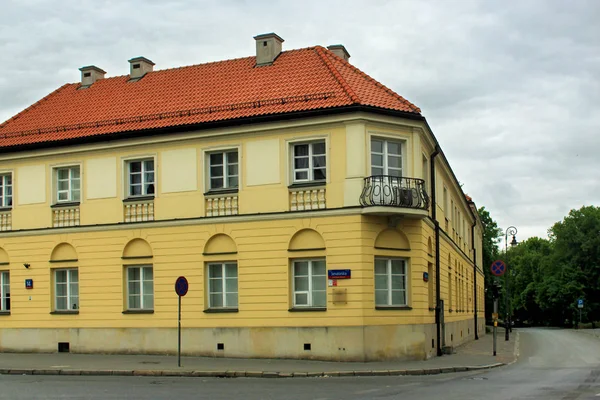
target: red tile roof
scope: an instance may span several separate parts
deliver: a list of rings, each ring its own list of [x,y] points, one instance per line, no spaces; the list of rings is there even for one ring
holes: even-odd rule
[[[0,125],[0,148],[14,146],[57,141],[123,132],[197,124],[242,118],[332,108],[353,105],[363,105],[411,113],[420,114],[419,108],[323,47],[316,47],[282,52],[271,66],[255,67],[255,56],[151,72],[137,82],[129,81],[128,75],[97,80],[90,88],[80,90],[81,83],[66,84],[15,116]]]

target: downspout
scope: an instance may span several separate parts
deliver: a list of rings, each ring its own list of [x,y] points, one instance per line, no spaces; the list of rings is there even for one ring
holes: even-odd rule
[[[435,227],[435,266],[436,288],[436,302],[435,311],[436,333],[437,338],[436,342],[437,356],[442,356],[441,339],[441,314],[442,310],[440,309],[441,297],[440,254],[440,227],[437,219],[436,192],[436,184],[435,157],[440,153],[440,148],[437,143],[435,149],[430,158],[431,190],[431,199],[432,213],[431,217]]]
[[[474,320],[475,336],[475,340],[479,340],[478,331],[478,310],[477,275],[477,256],[475,244],[475,229],[477,222],[476,218],[471,228],[472,241],[471,239],[472,246],[474,270],[473,269],[474,275],[473,281],[474,283]]]

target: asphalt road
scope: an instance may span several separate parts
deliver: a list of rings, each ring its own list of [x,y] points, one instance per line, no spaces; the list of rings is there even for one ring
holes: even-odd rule
[[[242,399],[246,400],[263,399],[342,399],[346,400],[365,399],[459,399],[463,400],[476,399],[494,400],[499,399],[600,399],[600,338],[574,331],[546,329],[527,329],[520,332],[520,359],[515,364],[497,369],[480,372],[427,376],[267,379],[237,378],[178,378],[55,376],[0,376],[0,399],[180,399]]]

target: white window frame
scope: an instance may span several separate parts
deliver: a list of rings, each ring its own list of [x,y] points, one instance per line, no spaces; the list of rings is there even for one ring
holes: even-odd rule
[[[154,284],[154,276],[153,265],[128,265],[125,270],[126,291],[127,301],[127,310],[131,311],[154,310],[155,297]],[[139,301],[140,307],[132,307],[131,302],[130,283],[137,282],[138,284],[138,293],[132,295],[139,297]],[[129,271],[134,269],[139,269],[139,280],[130,280],[129,275]],[[145,282],[152,282],[152,292],[150,295],[144,287]],[[152,306],[150,307],[146,302],[146,296],[152,295]],[[148,270],[152,271],[152,278],[148,280],[146,275]]]
[[[327,266],[325,258],[311,258],[309,259],[298,259],[292,260],[292,303],[294,308],[327,308]],[[308,290],[296,290],[296,263],[307,262],[308,264],[308,275],[298,275],[301,277],[308,277]],[[314,305],[314,292],[323,292],[325,295],[325,303],[322,305]],[[315,290],[313,287],[313,277],[319,277],[321,275],[324,283],[324,290]],[[314,262],[324,262],[324,274],[322,275],[314,273]],[[305,294],[307,297],[307,304],[300,304],[296,302],[296,294]]]
[[[206,174],[207,184],[206,184],[208,191],[231,190],[240,188],[240,153],[239,148],[226,148],[228,149],[223,149],[205,152],[206,168],[207,173]],[[222,166],[224,175],[215,177],[223,179],[223,187],[212,187],[212,178],[213,180],[212,172],[211,155],[221,154],[223,158],[223,164],[216,164]],[[229,162],[229,154],[231,154],[236,152],[237,160],[234,164]],[[237,174],[229,174],[229,167],[234,165],[237,166]],[[229,179],[236,176],[237,180],[237,185],[233,186],[229,186]]]
[[[374,140],[383,142],[383,153],[375,153],[383,157],[383,166],[374,166],[383,169],[383,176],[390,176],[389,172],[390,168],[397,170],[400,170],[400,177],[407,177],[407,164],[406,160],[407,152],[407,139],[403,137],[383,135],[374,133],[369,135],[368,146],[368,172],[369,176],[381,176],[379,175],[373,175],[373,148],[372,144]],[[389,167],[388,152],[388,146],[386,145],[390,142],[394,142],[400,144],[400,168],[393,167]]]
[[[329,177],[328,142],[327,138],[315,138],[299,141],[289,142],[289,155],[291,164],[291,181],[293,184],[312,183],[326,183]],[[295,152],[296,146],[301,146],[303,145],[308,145],[308,155],[301,158],[308,157],[308,167],[304,168],[296,168],[295,162],[297,157],[296,157]],[[314,164],[314,156],[324,156],[325,158],[325,164],[324,168],[316,168]],[[325,179],[314,180],[314,175],[315,169],[324,169],[325,173]],[[319,153],[315,155],[314,152],[313,146],[321,142],[324,146],[324,153]],[[307,178],[297,178],[297,172],[307,172]]]
[[[239,306],[239,271],[237,261],[209,262],[206,267],[207,271],[207,288],[206,292],[208,295],[207,303],[210,309],[237,309]],[[218,279],[221,292],[211,292],[211,281],[217,281]],[[212,295],[216,295],[221,293],[221,302],[222,306],[214,305],[212,301]],[[221,271],[221,277],[213,277],[211,271],[211,267],[220,267]],[[235,280],[235,292],[231,291],[227,291],[227,280]],[[227,267],[232,265],[235,265],[235,276],[227,276]],[[233,294],[237,295],[235,304],[229,304],[227,297]]]
[[[409,267],[407,258],[391,257],[375,257],[374,270],[374,301],[376,307],[408,307],[409,303]],[[387,278],[387,287],[383,289],[377,287],[377,281],[376,277],[384,274],[377,274],[375,264],[378,260],[386,262],[386,271],[385,275]],[[392,261],[402,261],[404,268],[403,274],[392,274]],[[394,291],[404,291],[404,303],[400,304],[394,304],[392,295]],[[404,288],[394,288],[392,277],[395,276],[404,276]],[[377,304],[377,291],[381,291],[385,290],[387,299],[386,304]]]
[[[11,172],[2,172],[0,175],[0,186],[1,190],[0,199],[0,208],[12,208],[13,203],[14,191],[14,182],[13,177]],[[6,195],[7,188],[10,188],[10,195]],[[6,182],[10,177],[10,184]],[[6,201],[10,198],[10,202]]]
[[[57,204],[64,203],[81,202],[82,194],[82,170],[81,165],[77,164],[78,165],[71,165],[57,166],[53,167],[54,196],[55,202]],[[59,174],[61,170],[66,170],[68,174],[67,180],[59,179]],[[60,186],[59,181],[63,181],[67,182],[67,189],[59,189]],[[73,188],[75,180],[79,182],[79,188],[75,189]],[[76,178],[72,177],[75,170],[78,170],[79,176]],[[66,193],[66,199],[60,199],[60,193]],[[74,196],[77,191],[78,196]]]
[[[10,312],[11,307],[10,306],[10,272],[5,270],[6,271],[0,271],[0,312]],[[8,292],[6,291],[8,287]]]
[[[155,156],[141,156],[139,157],[124,159],[125,189],[124,187],[125,198],[132,199],[140,197],[156,197],[158,191],[157,182],[157,161]],[[131,175],[132,177],[131,168],[132,163],[137,163],[137,162],[141,163],[141,183],[132,184]],[[146,169],[146,161],[153,161],[153,181],[146,181],[146,173],[151,172]],[[141,186],[142,189],[141,194],[137,195],[132,194],[132,185]],[[153,193],[145,193],[144,187],[151,184],[153,185]]]
[[[62,268],[53,270],[54,293],[54,311],[77,311],[80,309],[79,288],[79,277],[78,268]],[[66,286],[66,296],[58,296],[58,285],[60,284]],[[66,298],[66,308],[59,308],[58,302],[59,298]],[[58,272],[65,272],[66,279],[63,283],[58,281]],[[77,287],[77,293],[75,296],[72,292],[71,285],[76,283]],[[77,282],[73,281],[72,271],[77,274]],[[72,307],[74,303],[75,307]]]

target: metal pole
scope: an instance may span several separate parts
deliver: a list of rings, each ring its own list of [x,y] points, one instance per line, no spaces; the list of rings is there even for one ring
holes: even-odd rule
[[[497,320],[494,320],[493,333],[493,355],[496,356],[497,342]],[[493,304],[494,313],[497,314],[498,312],[498,299],[494,297],[494,306]]]
[[[178,367],[181,367],[181,296],[178,296]]]

